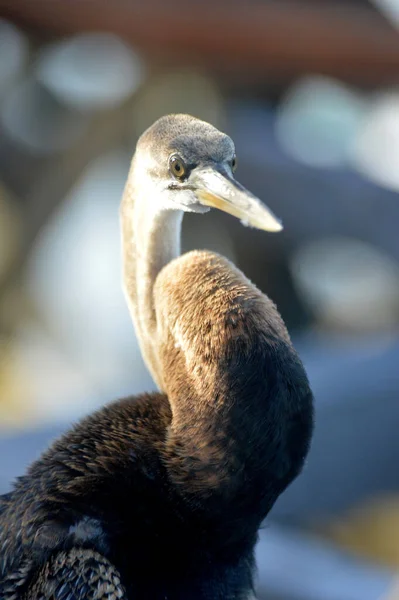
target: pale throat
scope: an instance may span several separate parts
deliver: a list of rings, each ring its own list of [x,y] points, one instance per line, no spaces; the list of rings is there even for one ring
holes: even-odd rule
[[[158,355],[157,325],[153,291],[156,279],[161,269],[172,260],[180,255],[181,250],[180,245],[183,211],[164,208],[157,198],[151,198],[151,194],[141,194],[128,185],[126,188],[122,205],[122,230],[124,281],[124,286],[130,313],[135,327],[136,333],[145,362],[159,388],[163,389],[162,375]]]
[[[135,221],[133,233],[133,241],[137,258],[136,267],[136,280],[138,301],[137,303],[140,316],[147,325],[149,334],[153,334],[152,328],[156,326],[156,316],[153,292],[155,281],[162,268],[181,254],[181,230],[183,214],[182,210],[161,209],[153,212],[145,211],[141,218]]]

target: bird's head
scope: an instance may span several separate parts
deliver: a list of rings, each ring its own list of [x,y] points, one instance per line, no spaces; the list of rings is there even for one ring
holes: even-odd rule
[[[178,210],[189,212],[205,213],[212,206],[233,215],[242,220],[245,224],[268,231],[280,231],[282,227],[281,223],[266,206],[235,179],[236,158],[234,145],[230,137],[209,124],[189,115],[176,114],[162,117],[146,130],[139,140],[133,162],[132,173],[136,190],[143,189],[143,196],[149,201],[158,203],[157,209]]]

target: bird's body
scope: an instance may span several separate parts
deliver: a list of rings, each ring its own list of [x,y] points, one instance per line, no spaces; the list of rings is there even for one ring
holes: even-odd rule
[[[0,501],[0,597],[5,600],[184,600],[248,600],[253,592],[254,550],[259,526],[280,494],[301,470],[312,433],[312,396],[305,373],[275,306],[225,258],[210,252],[193,252],[178,256],[182,208],[168,205],[178,188],[191,195],[196,184],[189,182],[183,187],[181,173],[174,184],[168,181],[166,205],[149,210],[140,187],[140,169],[148,172],[176,147],[185,153],[186,162],[179,165],[186,173],[191,159],[193,172],[199,161],[190,145],[190,131],[199,134],[209,171],[211,161],[221,162],[231,154],[231,141],[217,130],[190,117],[176,116],[160,120],[140,140],[122,204],[125,287],[129,305],[145,359],[163,393],[128,398],[109,405],[83,420],[49,449]],[[157,173],[157,186],[170,175]],[[201,211],[194,200],[189,209]],[[153,186],[154,197],[162,193]]]

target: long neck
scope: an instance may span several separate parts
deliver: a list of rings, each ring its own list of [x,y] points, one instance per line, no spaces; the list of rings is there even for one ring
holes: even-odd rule
[[[125,288],[130,310],[145,361],[159,387],[167,394],[172,414],[163,449],[169,480],[191,508],[195,505],[205,514],[217,516],[229,507],[233,520],[254,518],[255,529],[278,495],[298,472],[306,452],[309,434],[304,424],[311,423],[310,393],[305,373],[292,347],[285,327],[274,305],[226,259],[209,252],[191,252],[179,257],[182,213],[178,211],[149,211],[145,201],[152,202],[129,178],[122,205],[123,256]]]
[[[302,396],[308,393],[306,376],[292,347],[285,327],[273,304],[233,265],[222,257],[208,251],[193,251],[185,254],[162,269],[154,286],[155,305],[158,314],[159,350],[160,365],[165,375],[165,386],[172,412],[172,421],[168,431],[166,450],[169,477],[187,500],[206,512],[207,517],[220,515],[227,507],[231,518],[236,519],[253,514],[255,521],[267,513],[277,496],[293,476],[302,458],[295,460],[295,455],[304,456],[303,440],[296,430],[302,427],[301,419],[293,416],[301,410]]]
[[[153,294],[154,286],[157,276],[163,267],[180,254],[180,243],[181,227],[183,212],[178,210],[162,210],[148,211],[148,205],[140,202],[141,195],[135,186],[133,181],[129,180],[125,189],[121,207],[122,246],[124,287],[130,313],[133,321],[143,357],[156,383],[160,389],[164,390],[157,349],[157,325]],[[151,202],[151,198],[143,197],[144,201]]]

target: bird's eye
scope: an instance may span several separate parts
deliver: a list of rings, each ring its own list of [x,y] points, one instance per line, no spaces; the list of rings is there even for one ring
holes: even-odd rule
[[[236,170],[237,164],[237,160],[236,155],[234,155],[231,161],[231,168],[233,172]]]
[[[183,161],[180,157],[176,155],[172,155],[169,160],[169,167],[170,171],[176,178],[181,179],[186,175],[186,167]]]

